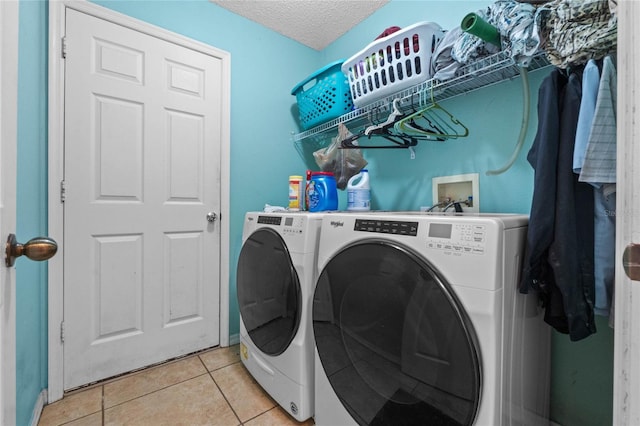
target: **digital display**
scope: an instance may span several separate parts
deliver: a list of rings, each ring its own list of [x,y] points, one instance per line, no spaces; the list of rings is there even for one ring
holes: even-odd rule
[[[452,230],[452,224],[435,223],[430,223],[428,235],[429,237],[442,238],[450,239]]]
[[[354,229],[356,231],[393,234],[417,237],[418,227],[418,222],[393,221],[368,219],[356,219]]]
[[[275,225],[279,226],[281,223],[282,217],[278,216],[267,216],[260,215],[258,218],[257,223],[262,224],[266,224]]]
[[[283,225],[288,226],[292,226],[293,222],[293,217],[286,217],[285,220],[285,224]]]

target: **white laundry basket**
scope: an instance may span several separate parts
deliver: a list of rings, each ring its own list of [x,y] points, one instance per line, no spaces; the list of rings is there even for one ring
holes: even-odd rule
[[[431,57],[446,32],[437,24],[430,22],[419,22],[375,41],[343,63],[342,71],[348,78],[351,95],[355,106],[360,107],[427,80],[431,77]]]

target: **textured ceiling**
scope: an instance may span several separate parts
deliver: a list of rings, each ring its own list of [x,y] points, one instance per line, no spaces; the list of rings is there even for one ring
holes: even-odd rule
[[[262,0],[209,0],[230,11],[249,19],[316,50],[321,50],[334,41],[388,2],[388,0]]]

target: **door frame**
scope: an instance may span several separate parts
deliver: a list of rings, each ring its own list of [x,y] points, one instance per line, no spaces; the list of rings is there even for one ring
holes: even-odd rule
[[[640,3],[632,1],[621,1],[617,3],[618,28],[618,89],[617,116],[617,186],[616,209],[615,303],[614,353],[613,424],[626,425],[640,424],[640,407],[637,403],[640,398],[640,283],[629,279],[623,269],[622,260],[625,247],[630,243],[640,244],[640,189],[634,185],[640,176],[638,141],[640,137],[640,127],[637,95],[640,90],[640,60],[634,55],[640,31],[636,23],[640,15]]]
[[[6,221],[8,226],[15,227],[16,215],[16,198],[17,112],[18,61],[19,7],[18,2],[0,2],[0,59],[0,86],[0,170],[0,201],[3,210],[0,221]],[[8,268],[3,265],[2,276],[0,283],[0,314],[0,404],[0,424],[16,424],[16,288],[15,284],[16,276],[15,267]],[[8,235],[0,234],[0,238],[5,239]],[[11,213],[4,212],[8,209],[14,209]]]
[[[64,390],[64,354],[61,340],[62,324],[64,317],[64,272],[63,268],[64,250],[63,232],[64,228],[63,205],[61,201],[62,183],[64,176],[64,114],[65,96],[64,89],[65,69],[62,39],[65,33],[65,11],[69,8],[199,52],[220,59],[222,63],[222,113],[220,174],[221,196],[220,227],[220,346],[229,346],[229,266],[230,166],[230,53],[111,10],[84,0],[63,0],[58,2],[51,2],[49,8],[49,79],[48,178],[48,217],[49,235],[57,241],[62,242],[55,260],[49,263],[48,274],[48,366],[48,401],[52,402],[62,398]]]

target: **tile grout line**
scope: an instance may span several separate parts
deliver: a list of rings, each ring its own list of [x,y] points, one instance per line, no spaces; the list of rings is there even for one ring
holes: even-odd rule
[[[167,389],[194,379],[207,375],[208,371],[207,372],[176,382],[143,394],[137,396],[127,400],[120,402],[109,407],[103,407],[103,411],[107,409],[111,409],[120,406],[129,402],[137,400]]]
[[[129,371],[89,383],[85,385],[82,385],[68,391],[66,391],[64,396],[82,392],[100,386],[111,384],[128,377],[132,377],[150,370],[157,368],[161,368],[168,365],[179,362],[192,357],[209,352],[215,351],[222,348],[217,346],[199,350],[197,351],[182,355]]]
[[[123,376],[103,384],[103,410],[110,409],[124,404],[153,394],[158,392],[203,376],[209,373],[209,371],[197,352],[178,359],[171,360],[164,364],[159,364],[143,369],[138,370],[128,375],[123,375]],[[104,407],[104,386],[115,383],[118,381],[144,373],[144,371],[159,368],[163,368],[164,366],[182,361],[196,356],[202,365],[204,366],[205,372],[179,381],[154,390],[120,402],[109,407]]]
[[[241,424],[243,425],[246,423],[251,421],[269,412],[275,410],[279,410],[277,409],[282,408],[276,403],[274,406],[267,410],[258,414],[247,420],[247,422]]]
[[[103,411],[103,403],[101,400],[101,409],[98,411],[92,412],[76,417],[64,420],[60,423],[56,423],[56,426],[62,426],[67,425],[74,422],[77,422],[78,420],[90,417],[98,413],[102,413]],[[104,426],[104,416],[102,416],[102,420],[101,422],[102,426]],[[104,395],[104,393],[102,390],[102,395]]]
[[[188,381],[208,374],[221,394],[236,418],[240,426],[245,424],[241,421],[236,411],[231,404],[222,390],[213,377],[212,372],[228,367],[242,362],[239,360],[211,370],[208,369],[201,356],[204,352],[190,355],[196,357],[204,368],[205,372],[155,390],[121,402],[110,407],[106,407],[105,394],[105,385],[111,384],[128,377],[135,376],[145,370],[143,369],[136,371],[131,374],[125,374],[120,377],[108,380],[101,384],[96,383],[86,389],[80,390],[77,393],[85,392],[100,385],[101,399],[101,425],[105,426],[106,422],[106,409],[110,409],[127,403],[150,395]],[[89,416],[96,413],[91,413],[76,419],[72,419],[68,422],[62,423],[65,424]],[[162,365],[157,365],[149,368],[156,368]],[[186,356],[181,359],[186,359],[190,356]],[[166,364],[174,363],[173,360]],[[269,409],[260,414],[270,411]],[[256,417],[255,415],[252,419]]]
[[[202,363],[214,384],[221,394],[236,418],[239,426],[242,426],[244,423],[240,419],[236,411],[230,402],[227,398],[223,391],[215,380],[213,376],[211,371],[209,370],[200,356],[201,355],[197,355],[201,363]],[[234,363],[230,364],[225,367],[236,364]],[[221,367],[213,371],[216,371],[224,367]]]

